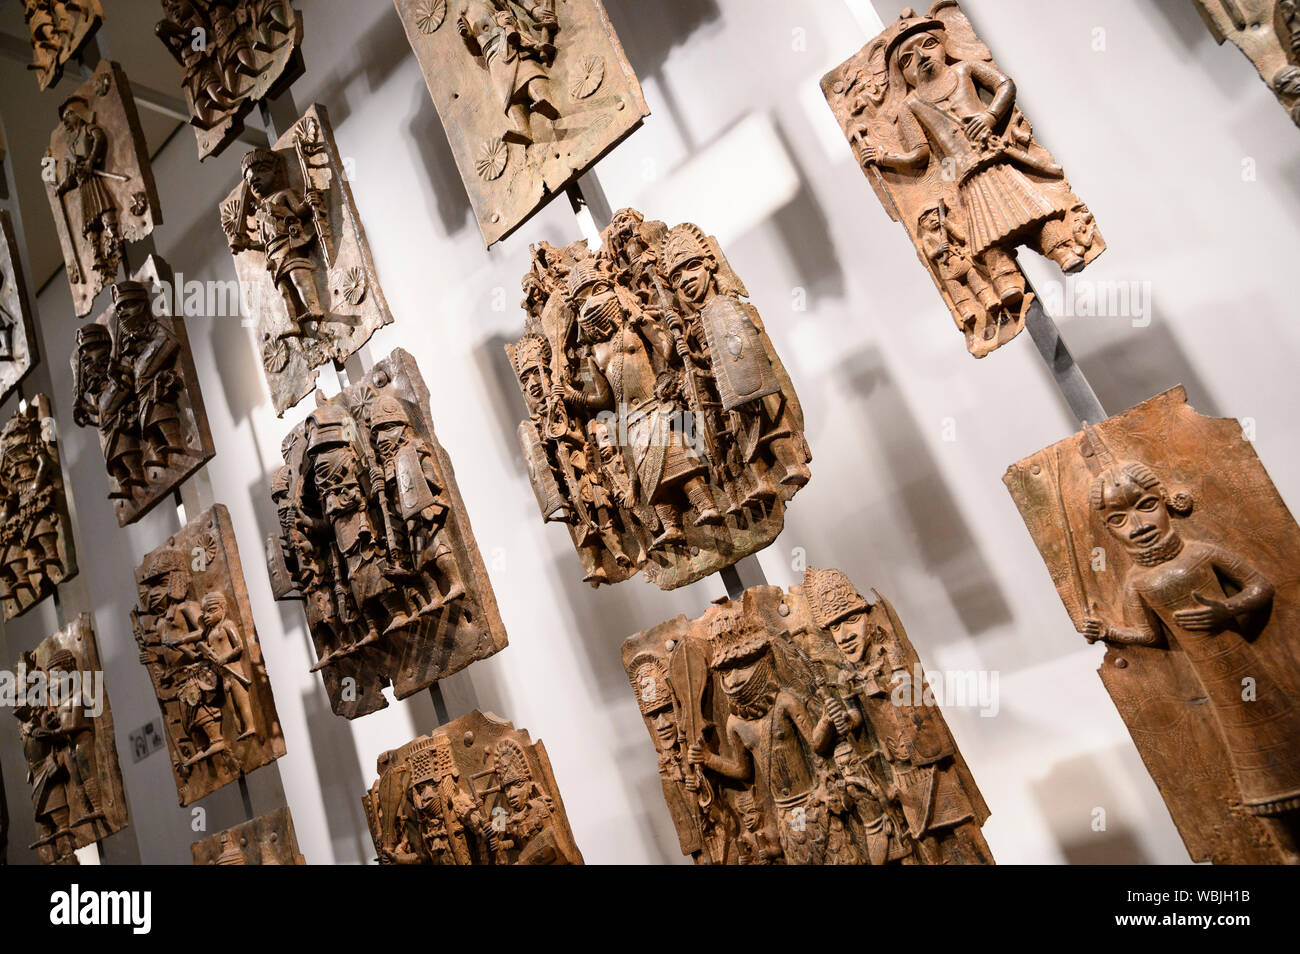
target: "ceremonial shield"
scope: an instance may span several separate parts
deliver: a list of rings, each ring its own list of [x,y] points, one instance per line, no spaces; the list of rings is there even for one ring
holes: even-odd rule
[[[708,302],[701,314],[723,407],[728,411],[781,390],[757,330],[740,302],[733,298],[719,295]]]
[[[395,459],[396,478],[400,511],[404,519],[412,519],[435,503],[434,495],[424,475],[418,453],[413,446],[407,446],[400,451]]]
[[[559,487],[547,456],[546,449],[531,419],[524,419],[517,429],[518,438],[528,467],[530,481],[543,517],[547,521],[563,519],[568,510],[566,500]]]
[[[278,600],[292,597],[296,595],[296,586],[288,570],[283,551],[278,536],[274,535],[269,535],[266,540],[265,547],[266,560],[273,597]]]

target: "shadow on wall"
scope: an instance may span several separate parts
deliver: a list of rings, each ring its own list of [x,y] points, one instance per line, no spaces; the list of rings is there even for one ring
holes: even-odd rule
[[[1214,49],[1213,37],[1191,0],[1151,0],[1151,2],[1126,7],[1126,11],[1141,12],[1156,25],[1160,33],[1177,39],[1181,55],[1203,60],[1207,52]]]
[[[217,282],[227,283],[226,288],[237,288],[234,261],[226,245],[219,217],[219,204],[239,182],[239,165],[246,150],[236,142],[218,160],[209,160],[208,166],[220,164],[216,169],[205,168],[203,181],[212,191],[194,199],[203,211],[180,236],[168,231],[166,246],[173,254],[158,253],[170,265],[179,283],[201,282],[205,291],[204,312],[195,316],[186,305],[184,319],[193,354],[203,354],[203,341],[211,351],[213,369],[220,369],[214,382],[210,374],[204,382],[204,404],[212,407],[217,383],[233,421],[239,423],[246,421],[257,407],[269,401],[260,359],[250,334],[239,314],[238,296],[225,295],[226,303],[220,304],[214,292]],[[205,314],[209,305],[228,313],[225,317]],[[183,305],[185,287],[178,288]]]
[[[1117,762],[1125,759],[1128,753],[1108,751],[1078,756],[1052,765],[1044,777],[1033,782],[1030,789],[1046,822],[1046,827],[1056,835],[1065,864],[1147,865],[1159,861],[1149,855],[1136,833],[1120,819],[1120,806],[1124,803],[1107,777]],[[1141,818],[1149,817],[1148,812],[1134,813]]]
[[[323,64],[312,62],[312,26],[310,20],[306,21],[306,43],[308,47],[304,55],[308,70],[307,78],[316,82],[313,89],[330,91],[328,106],[331,120],[336,128],[341,127],[354,110],[346,93],[359,77],[365,76],[366,86],[363,102],[379,89],[413,56],[398,15],[391,2],[383,2],[384,14],[376,17],[368,30],[345,48],[347,56],[339,56],[330,64],[337,67],[328,75],[315,69]],[[297,103],[301,109],[308,105],[306,101]],[[310,9],[305,16],[313,15]]]
[[[792,264],[792,270],[806,289],[810,302],[820,298],[841,299],[845,296],[844,273],[833,237],[833,229],[822,208],[817,202],[807,174],[799,162],[800,150],[793,148],[784,129],[776,122],[776,132],[798,174],[800,186],[794,198],[773,214],[771,223],[786,249],[786,257]]]
[[[674,46],[685,44],[691,33],[709,24],[719,27],[719,10],[714,0],[678,0],[671,5],[672,17],[664,16],[667,5],[636,0],[612,0],[606,6],[613,26],[629,60],[642,83],[656,79],[657,101],[650,104],[652,114],[665,111],[673,119],[676,131],[680,135],[688,155],[694,154],[697,149],[688,125],[677,120],[683,113],[673,93],[674,85],[661,79],[665,63]]]
[[[1185,385],[1190,405],[1203,415],[1221,416],[1216,403],[1211,397],[1200,375],[1196,373],[1173,332],[1173,322],[1166,316],[1155,310],[1149,326],[1139,329],[1125,328],[1122,335],[1114,335],[1114,322],[1128,319],[1076,319],[1063,324],[1062,335],[1070,341],[1078,363],[1088,378],[1108,415],[1118,414],[1177,384]]]
[[[614,707],[610,714],[619,721],[619,746],[613,759],[620,768],[619,776],[624,782],[629,801],[635,808],[628,823],[634,826],[644,844],[648,864],[686,864],[691,859],[681,853],[679,839],[663,793],[661,777],[656,769],[656,759],[654,743],[645,729],[636,705]],[[629,691],[628,699],[635,698]]]
[[[469,197],[459,171],[444,127],[420,73],[417,68],[418,83],[412,84],[410,109],[406,122],[407,135],[418,151],[423,169],[429,180],[430,188],[419,190],[426,203],[433,199],[433,209],[445,233],[452,235],[472,229],[474,242],[481,241],[472,212]],[[408,45],[406,55],[415,58]]]
[[[239,424],[249,419],[254,409],[269,401],[259,355],[255,351],[251,336],[237,317],[196,319],[192,316],[186,319],[187,331],[193,340],[196,328],[205,338],[213,356],[214,366],[220,369],[219,377],[220,387],[233,421]]]
[[[568,610],[572,620],[566,635],[580,645],[578,656],[589,672],[589,684],[603,704],[619,704],[631,695],[628,677],[621,663],[620,648],[626,638],[682,613],[692,618],[704,614],[712,600],[724,593],[724,587],[716,574],[672,591],[664,591],[638,575],[619,583],[594,589],[582,580],[583,572],[580,560],[565,530],[559,524],[545,528],[557,537],[560,554],[552,563],[550,585],[558,594],[557,604]]]
[[[1281,174],[1278,180],[1289,185],[1296,200],[1296,204],[1300,206],[1300,156],[1295,156],[1280,169]]]
[[[493,663],[495,656],[477,662],[443,679],[438,682],[447,719],[442,719],[436,709],[432,709],[432,717],[419,713],[413,717],[418,730],[424,732],[476,710],[498,714],[514,712],[511,698]],[[510,639],[531,637],[532,633],[518,634],[507,632]]]
[[[1152,863],[1142,849],[1136,833],[1127,827],[1120,827],[1108,830],[1090,833],[1091,837],[1066,843],[1061,846],[1065,864],[1074,865],[1142,865]]]
[[[356,56],[347,69],[337,71],[334,77],[322,84],[322,88],[338,91],[331,103],[331,118],[338,129],[352,110],[346,96],[347,84],[364,72],[371,93],[385,84],[399,68],[411,68],[410,105],[405,121],[406,137],[417,151],[431,188],[419,190],[425,203],[433,202],[429,217],[436,216],[446,234],[453,235],[473,226],[470,203],[441,120],[426,87],[418,63],[407,39],[400,18],[391,3],[386,3],[387,11],[356,46]]]
[[[443,723],[434,701],[432,688],[418,692],[397,703],[403,706],[416,735],[424,735]],[[394,740],[395,745],[405,744],[406,739]],[[390,698],[390,705],[394,702]]]
[[[517,428],[527,413],[520,388],[505,349],[506,344],[513,344],[517,337],[496,333],[481,341],[474,349],[474,358],[482,378],[491,384],[491,391],[495,397],[491,402],[491,410],[498,424],[494,430],[504,449],[504,456],[512,462],[512,472],[526,477],[527,471],[517,435]],[[519,331],[522,335],[524,313],[520,310]]]
[[[582,580],[582,565],[564,527],[555,523],[544,528],[560,538],[561,554],[551,563],[550,584],[558,590],[557,604],[567,610],[572,620],[567,635],[580,644],[579,656],[590,673],[589,684],[605,704],[616,702],[630,692],[627,675],[621,664],[619,648],[626,637],[660,620],[656,619],[640,627],[634,621],[646,617],[630,588],[651,586],[657,594],[658,589],[638,576],[617,584],[594,589]],[[664,618],[674,615],[667,603],[663,605]]]
[[[720,12],[716,0],[674,0],[672,4],[648,3],[643,0],[606,0],[605,5],[610,21],[639,77],[660,74],[673,47],[684,45],[695,31],[720,19]]]
[[[1011,622],[1011,611],[938,466],[921,435],[921,428],[910,412],[877,347],[870,346],[847,357],[839,368],[851,390],[861,397],[865,424],[879,439],[881,468],[891,474],[898,514],[910,524],[922,566],[942,584],[967,632],[974,635]],[[833,548],[844,554],[862,546],[861,527],[857,521],[839,521]],[[989,486],[995,486],[997,474]]]
[[[310,690],[303,693],[303,709],[312,749],[312,763],[316,769],[327,826],[336,864],[365,864],[374,859],[374,849],[360,799],[369,787],[361,772],[358,753],[348,721],[334,715],[320,680],[314,679]]]
[[[1282,128],[1289,124],[1284,109],[1246,55],[1229,40],[1217,46],[1209,29],[1192,0],[1154,0],[1154,2],[1126,5],[1125,11],[1145,15],[1161,35],[1178,38],[1170,42],[1180,59],[1191,59],[1233,103],[1234,108],[1227,126],[1205,134],[1220,137],[1230,134],[1241,144],[1245,155],[1251,155],[1258,144],[1260,122]],[[1289,171],[1293,174],[1270,176],[1274,181],[1289,186],[1294,196],[1300,196],[1300,175],[1296,175],[1296,164],[1291,162]],[[1237,6],[1227,0],[1204,0],[1209,5]],[[1248,8],[1271,8],[1271,4],[1252,3],[1240,5]]]

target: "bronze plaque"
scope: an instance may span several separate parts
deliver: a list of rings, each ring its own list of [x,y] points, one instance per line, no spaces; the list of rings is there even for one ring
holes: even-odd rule
[[[1099,673],[1159,789],[1193,861],[1226,864],[1294,862],[1300,795],[1300,654],[1294,635],[1300,627],[1300,530],[1236,420],[1204,417],[1188,406],[1184,389],[1178,386],[1013,464],[1004,478],[1076,628],[1088,640],[1107,644]]]
[[[1087,207],[1072,191],[1061,167],[1035,137],[1030,123],[1019,107],[1015,82],[999,68],[956,1],[938,0],[924,17],[908,7],[894,24],[822,79],[822,90],[865,173],[890,217],[902,223],[975,357],[983,357],[1020,333],[1032,298],[1016,256],[1022,245],[1036,250],[1068,274],[1077,273],[1106,248]]]
[[[560,250],[544,242],[532,249],[532,267],[524,278],[525,334],[507,349],[529,412],[518,433],[544,520],[566,523],[587,580],[594,586],[621,581],[638,573],[667,590],[699,580],[768,545],[782,530],[786,504],[810,478],[802,410],[791,382],[744,287],[713,238],[691,223],[669,227],[626,208],[615,215],[597,251],[578,241]]]
[[[284,807],[193,843],[191,849],[194,865],[306,865],[304,856],[300,854],[290,810]]]
[[[440,116],[482,233],[489,247],[504,238],[578,178],[639,126],[649,112],[634,72],[599,0],[395,0],[395,5]]]
[[[0,601],[6,621],[20,615],[54,592],[57,585],[77,574],[77,564],[58,445],[57,430],[48,397],[36,394],[24,407],[13,414],[0,433],[0,549]]]
[[[437,441],[429,409],[429,394],[412,356],[398,348],[360,380],[330,399],[317,391],[317,407],[282,443],[285,464],[273,475],[272,490],[280,531],[267,542],[268,568],[278,599],[300,598],[334,713],[351,719],[387,706],[381,690],[391,683],[398,700],[427,688],[436,681],[504,648],[508,640],[447,454]],[[421,510],[405,508],[404,501],[431,501]]]
[[[219,504],[199,514],[159,547],[147,554],[136,572],[139,604],[131,610],[131,623],[141,662],[147,666],[160,706],[180,804],[187,805],[284,755],[285,746],[254,623],[230,516],[225,507]]]
[[[703,864],[993,864],[993,858],[980,828],[990,813],[932,695],[919,659],[891,605],[876,592],[863,597],[841,571],[808,569],[803,584],[786,591],[774,586],[751,587],[739,601],[722,600],[695,621],[679,616],[624,641],[622,659],[656,752],[664,795],[684,852]]]
[[[109,476],[109,495],[120,527],[133,524],[216,454],[183,317],[171,315],[171,295],[176,282],[167,262],[152,254],[130,279],[112,285],[112,305],[102,316],[78,329],[76,351],[73,356],[75,424],[96,427]]]
[[[40,90],[46,90],[60,82],[65,65],[75,58],[97,31],[102,21],[103,11],[100,0],[23,0],[24,15],[33,49],[33,59],[28,68],[36,73]]]
[[[275,410],[280,415],[312,391],[320,365],[342,362],[365,344],[374,331],[392,321],[324,107],[315,104],[269,149],[256,149],[244,155],[241,183],[220,206],[221,221],[258,334],[262,362]]]
[[[379,777],[362,800],[380,864],[443,865],[558,865],[583,864],[544,746],[500,717],[476,710],[398,748],[383,753],[376,762]]]
[[[280,96],[303,72],[302,45],[303,25],[301,14],[286,0],[224,0],[208,3],[201,0],[161,0],[165,17],[156,24],[155,32],[181,67],[184,93],[198,145],[199,160],[221,153],[243,131],[245,118],[256,102]]]
[[[20,657],[15,674],[22,676],[15,688],[25,688],[24,697],[13,709],[28,766],[38,839],[31,847],[37,850],[42,863],[75,863],[73,852],[127,827],[127,810],[115,741],[112,713],[103,679],[103,669],[90,615],[83,614]]]
[[[126,75],[117,64],[102,60],[90,78],[59,107],[60,123],[52,133],[42,166],[42,175],[58,233],[77,316],[87,316],[99,291],[117,278],[124,242],[141,240],[163,221],[146,145]]]
[[[1300,4],[1295,0],[1192,0],[1219,45],[1229,40],[1248,58],[1295,123],[1300,126]]]

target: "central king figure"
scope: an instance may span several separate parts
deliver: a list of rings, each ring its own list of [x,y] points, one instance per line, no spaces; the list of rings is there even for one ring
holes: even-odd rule
[[[615,215],[595,252],[580,241],[560,250],[544,243],[533,248],[533,265],[524,280],[525,335],[507,348],[529,412],[518,431],[544,520],[566,522],[590,584],[616,583],[639,571],[666,590],[698,580],[766,546],[782,529],[785,504],[810,478],[802,412],[792,385],[743,286],[712,239],[691,223],[668,227],[628,208]]]

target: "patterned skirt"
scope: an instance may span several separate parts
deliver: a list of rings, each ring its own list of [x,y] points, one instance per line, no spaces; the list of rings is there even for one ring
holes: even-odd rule
[[[959,199],[967,227],[972,254],[979,255],[1013,237],[1067,211],[1064,206],[1051,201],[1016,168],[1007,162],[1000,162],[974,172],[959,185]]]
[[[81,183],[78,190],[81,206],[83,234],[99,230],[101,218],[106,214],[116,211],[112,199],[101,178],[92,173],[88,179]]]

